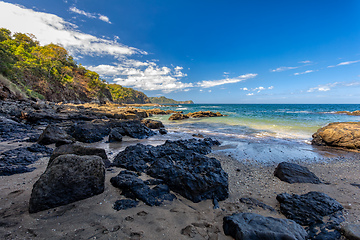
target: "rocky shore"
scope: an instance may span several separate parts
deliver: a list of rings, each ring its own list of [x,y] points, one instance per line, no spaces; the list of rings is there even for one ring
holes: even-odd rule
[[[104,105],[88,104],[79,105],[24,101],[2,101],[0,107],[1,134],[0,151],[0,177],[2,183],[0,189],[0,239],[359,239],[360,209],[360,181],[358,175],[360,168],[360,159],[358,153],[342,151],[344,155],[317,162],[286,162],[278,164],[249,164],[243,159],[234,160],[228,156],[211,153],[211,149],[221,143],[209,138],[170,141],[154,146],[139,144],[131,144],[123,151],[113,156],[95,144],[100,141],[105,143],[124,142],[130,139],[143,139],[158,134],[166,134],[165,126],[161,122],[148,119],[151,114],[171,114],[158,109],[147,110],[111,104]]]

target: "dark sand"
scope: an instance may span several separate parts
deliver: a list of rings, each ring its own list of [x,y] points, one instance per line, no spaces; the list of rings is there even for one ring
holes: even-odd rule
[[[48,158],[43,158],[31,166],[36,167],[33,172],[10,176],[0,176],[0,239],[152,239],[156,240],[165,239],[233,239],[223,234],[222,223],[223,217],[238,212],[251,212],[281,218],[285,217],[279,213],[279,205],[276,200],[276,195],[284,192],[302,194],[312,191],[321,191],[340,202],[345,208],[344,214],[347,222],[360,224],[360,188],[350,184],[353,183],[360,184],[360,159],[359,154],[340,150],[308,147],[325,158],[314,161],[307,157],[303,148],[295,150],[303,161],[295,160],[302,165],[306,166],[327,184],[291,184],[283,182],[272,175],[277,164],[275,160],[265,163],[266,158],[276,159],[284,157],[286,145],[270,145],[270,152],[256,143],[249,143],[243,151],[254,152],[252,156],[239,156],[236,160],[223,154],[209,154],[220,160],[223,168],[229,175],[230,198],[219,203],[220,209],[213,209],[213,202],[209,200],[198,203],[194,203],[176,194],[177,199],[158,207],[150,207],[140,202],[138,207],[126,210],[117,211],[112,208],[115,201],[121,199],[120,191],[112,186],[108,180],[119,172],[118,168],[106,172],[106,181],[104,193],[78,202],[33,214],[28,214],[28,204],[33,184],[46,169]],[[275,212],[256,207],[251,208],[238,200],[243,197],[251,197],[261,201],[274,208]],[[257,158],[256,162],[252,161],[253,156]],[[287,151],[288,158],[293,159]]]

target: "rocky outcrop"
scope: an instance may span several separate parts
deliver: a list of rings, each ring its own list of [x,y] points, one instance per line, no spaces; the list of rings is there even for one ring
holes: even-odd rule
[[[48,166],[50,166],[54,159],[61,155],[73,154],[81,156],[91,155],[95,155],[101,157],[104,163],[105,167],[109,167],[111,164],[104,149],[88,146],[86,146],[80,143],[75,143],[73,144],[69,144],[60,146],[55,149],[50,157],[48,164]]]
[[[169,186],[171,190],[178,193],[194,202],[198,202],[207,199],[225,200],[228,196],[228,175],[221,167],[220,163],[217,159],[203,156],[211,151],[211,146],[219,143],[208,138],[203,140],[192,139],[188,140],[172,141],[168,141],[164,144],[156,147],[150,146],[146,146],[139,144],[127,147],[124,151],[119,153],[115,158],[113,164],[133,171],[144,172],[152,177],[162,179]]]
[[[230,216],[224,217],[223,221],[223,225],[224,233],[231,236],[236,240],[285,240],[283,239],[292,240],[303,240],[307,239],[307,234],[305,230],[299,225],[292,220],[284,219],[280,219],[269,217],[265,217],[257,214],[251,213],[238,213]]]
[[[142,123],[143,124],[149,128],[152,129],[158,129],[165,128],[165,127],[161,121],[153,120],[149,119],[145,119],[141,121]]]
[[[194,118],[211,117],[216,117],[225,116],[223,115],[219,112],[213,113],[215,112],[207,111],[197,111],[199,112],[188,113],[187,116],[190,117]]]
[[[182,113],[182,111],[167,110],[163,110],[156,108],[155,109],[151,109],[145,110],[148,114],[159,115],[165,115],[175,113]]]
[[[360,122],[337,122],[335,123],[331,123],[324,127],[319,129],[317,132],[312,135],[313,139],[311,143],[315,145],[339,147],[353,149],[360,149]]]
[[[168,120],[182,120],[190,118],[188,116],[181,113],[176,113],[172,115],[171,115]]]
[[[102,193],[104,190],[105,170],[103,160],[98,156],[81,156],[71,154],[67,155],[62,155],[58,157],[50,164],[46,170],[40,177],[33,187],[29,204],[29,212],[33,213],[52,208],[64,205]]]
[[[308,170],[308,168],[292,163],[284,162],[283,162],[278,164],[277,168],[275,169],[274,176],[278,177],[281,180],[292,184],[293,183],[307,183],[320,184],[321,182],[319,178],[313,173]]]
[[[52,149],[38,144],[34,144],[28,147],[23,147],[10,150],[0,153],[0,176],[7,176],[27,172],[34,170],[34,168],[28,168],[27,166],[33,163],[39,159],[43,157],[48,157],[52,153]]]
[[[343,206],[334,199],[323,193],[319,192],[309,192],[309,193],[302,195],[284,193],[277,195],[276,199],[280,202],[280,211],[288,218],[293,220],[303,226],[308,226],[308,232],[311,239],[338,239],[341,235],[336,229],[339,224],[344,221],[341,210],[343,210]]]
[[[138,199],[150,206],[158,206],[162,204],[164,200],[172,201],[176,197],[172,194],[171,194],[168,186],[163,184],[155,186],[156,187],[151,188],[133,172],[129,171],[122,171],[115,177],[111,178],[110,182],[111,182],[113,186],[118,188],[122,190],[122,195],[132,199]]]
[[[38,140],[38,143],[43,145],[47,145],[55,143],[58,146],[66,144],[69,144],[74,142],[74,140],[71,136],[67,134],[65,130],[55,125],[50,124],[45,128],[43,132],[40,136]]]
[[[343,114],[355,116],[360,116],[360,110],[357,110],[352,112],[346,111],[338,111],[334,113],[336,114]]]

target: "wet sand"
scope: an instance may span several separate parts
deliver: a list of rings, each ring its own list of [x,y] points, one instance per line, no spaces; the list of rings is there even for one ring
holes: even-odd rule
[[[276,195],[284,192],[302,194],[312,191],[324,192],[341,203],[345,208],[344,213],[347,223],[360,224],[360,188],[351,184],[360,184],[360,154],[320,147],[311,149],[325,158],[314,161],[303,156],[303,161],[295,160],[300,164],[307,167],[319,177],[325,184],[291,184],[281,181],[272,175],[277,164],[274,160],[265,164],[265,159],[255,162],[241,155],[236,160],[219,151],[208,155],[219,159],[223,168],[229,175],[229,198],[219,203],[220,209],[213,209],[213,202],[209,200],[194,204],[176,193],[177,199],[172,202],[167,202],[161,206],[150,207],[141,202],[136,208],[117,211],[112,208],[115,201],[123,198],[119,190],[110,185],[110,178],[117,175],[120,169],[116,168],[106,172],[105,192],[101,194],[81,201],[33,214],[28,214],[28,205],[32,186],[46,168],[48,159],[44,158],[29,167],[37,168],[32,172],[9,176],[0,176],[0,239],[7,239],[157,239],[233,239],[223,234],[222,223],[223,217],[238,212],[251,212],[273,217],[284,218],[279,212],[279,205],[276,199]],[[271,151],[264,151],[255,144],[250,143],[247,147],[256,153],[256,158],[277,158],[276,151],[282,157],[281,150],[284,146],[271,146]],[[244,197],[252,197],[274,208],[275,212],[241,203],[239,199]]]

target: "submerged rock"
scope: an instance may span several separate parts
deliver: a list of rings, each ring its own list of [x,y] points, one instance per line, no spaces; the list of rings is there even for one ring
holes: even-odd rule
[[[104,192],[105,170],[103,160],[98,156],[81,156],[70,154],[68,155],[62,155],[54,159],[54,160],[36,182],[33,187],[29,204],[29,212],[33,213],[60,206],[90,197]]]
[[[195,202],[207,199],[225,200],[228,196],[228,175],[221,167],[220,163],[217,159],[204,156],[203,154],[209,154],[212,146],[220,143],[207,138],[203,140],[194,139],[174,141],[167,141],[162,145],[156,147],[139,144],[127,147],[124,151],[119,153],[115,158],[113,162],[114,166],[122,167],[139,172],[145,172],[152,177],[162,179],[165,183],[169,185],[170,189]]]
[[[331,123],[324,127],[317,130],[317,132],[312,135],[313,139],[311,143],[315,145],[340,147],[352,149],[360,149],[360,122],[334,122],[336,123]]]
[[[224,217],[223,224],[224,233],[231,236],[237,240],[285,240],[283,239],[292,240],[303,240],[307,239],[307,234],[305,230],[299,225],[295,222],[291,220],[285,219],[280,219],[269,217],[265,217],[257,214],[251,213],[238,213],[230,216]]]
[[[284,162],[283,162],[278,164],[277,168],[275,170],[274,175],[280,179],[281,180],[292,184],[293,183],[307,183],[320,184],[321,182],[319,178],[313,173],[308,170],[308,168],[292,163]]]
[[[199,112],[195,112],[186,114],[186,116],[194,118],[211,117],[216,117],[225,116],[219,112],[213,113],[215,112],[207,111],[197,111]]]

